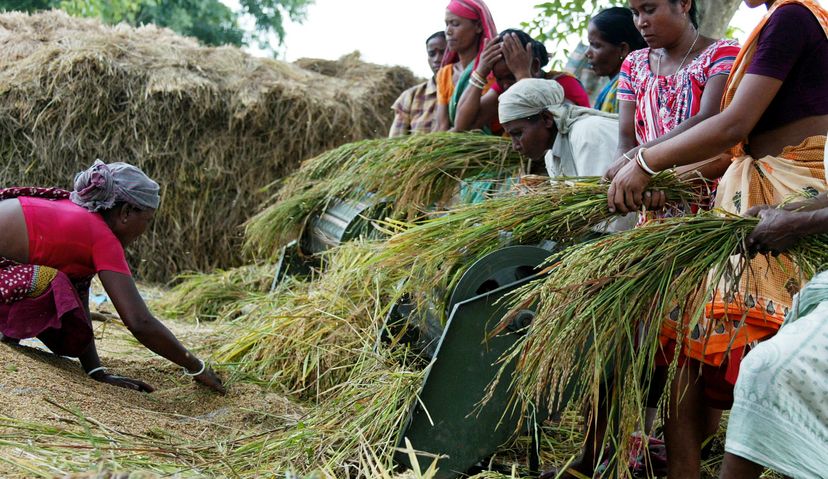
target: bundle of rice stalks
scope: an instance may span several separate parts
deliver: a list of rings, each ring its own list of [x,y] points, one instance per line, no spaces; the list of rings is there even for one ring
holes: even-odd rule
[[[369,191],[379,198],[391,199],[392,205],[387,212],[388,216],[414,218],[435,203],[445,203],[458,191],[459,179],[485,174],[497,176],[506,172],[515,172],[519,169],[521,158],[511,147],[510,142],[502,138],[473,134],[440,133],[352,143],[305,161],[299,170],[289,176],[267,206],[248,222],[246,229],[246,247],[260,257],[272,258],[282,245],[300,236],[310,214],[323,212],[332,199],[360,199]]]
[[[194,273],[177,276],[179,283],[160,299],[153,302],[153,306],[169,317],[191,317],[197,321],[204,320],[213,320],[223,316],[222,311],[229,304],[249,301],[269,291],[273,282],[274,266],[269,264],[248,265],[226,270],[218,270],[211,273]]]
[[[234,232],[269,195],[262,188],[295,169],[300,161],[347,142],[385,135],[392,119],[389,100],[417,81],[409,72],[351,62],[344,69],[358,69],[361,77],[335,78],[304,70],[294,65],[269,59],[253,58],[234,47],[204,48],[195,41],[156,27],[105,26],[95,20],[74,18],[57,11],[35,14],[4,13],[0,17],[0,156],[3,160],[0,175],[1,185],[34,185],[70,187],[73,175],[99,158],[107,162],[124,161],[138,165],[162,185],[162,205],[150,232],[135,247],[132,263],[144,279],[166,280],[183,271],[204,271],[219,267],[228,268],[239,264],[241,237]]]
[[[676,308],[690,319],[690,332],[704,313],[705,303],[720,283],[726,285],[723,294],[729,294],[742,276],[753,274],[747,269],[745,239],[757,223],[757,219],[707,213],[650,223],[642,227],[569,248],[557,260],[548,276],[524,287],[515,294],[515,311],[537,303],[535,319],[508,359],[517,359],[517,369],[513,379],[522,398],[554,404],[569,386],[577,385],[573,401],[579,403],[586,396],[594,406],[598,404],[599,390],[608,380],[625,386],[613,388],[607,399],[616,438],[627,438],[641,423],[653,361],[660,348],[659,334],[662,323]],[[828,261],[828,237],[810,237],[789,253],[806,278]],[[626,440],[617,445],[620,457],[626,457]]]
[[[409,293],[428,291],[436,286],[439,291],[450,292],[464,271],[464,266],[503,246],[505,240],[517,244],[536,244],[548,239],[565,245],[590,233],[596,225],[613,217],[607,208],[607,195],[608,185],[593,177],[544,184],[526,188],[522,194],[495,198],[479,203],[453,209],[443,215],[432,218],[415,225],[397,222],[385,222],[388,229],[400,231],[391,237],[376,256],[371,267],[383,271],[392,278],[406,283],[402,292]],[[665,172],[654,177],[651,184],[653,189],[666,191],[670,201],[681,202],[692,200],[698,195],[692,184],[683,182],[671,173]]]
[[[398,434],[407,418],[408,411],[416,399],[424,374],[417,362],[413,368],[409,361],[409,353],[401,348],[374,348],[372,344],[365,343],[360,355],[356,357],[346,380],[326,393],[327,398],[319,403],[295,428],[270,435],[248,443],[234,451],[228,460],[235,470],[255,470],[262,475],[277,475],[288,468],[302,474],[317,470],[331,471],[331,477],[345,477],[370,478],[379,465],[385,470],[393,470],[393,454]]]
[[[237,317],[224,326],[233,340],[220,346],[214,356],[219,362],[233,364],[234,373],[276,386],[304,398],[318,398],[350,378],[354,367],[366,344],[376,345],[384,318],[381,313],[387,297],[392,296],[391,283],[384,281],[381,274],[359,276],[352,272],[364,270],[364,265],[375,252],[375,244],[368,242],[347,243],[323,256],[323,274],[310,281],[293,281],[271,294],[261,295],[253,300],[234,303],[225,310],[226,314]]]
[[[0,416],[0,472],[4,477],[51,478],[57,477],[130,478],[150,479],[158,477],[216,477],[230,473],[215,455],[211,460],[206,452],[215,445],[189,443],[179,438],[164,437],[159,438],[122,432],[108,427],[96,421],[78,415],[69,422],[77,422],[78,428],[58,427],[32,422],[22,421]]]

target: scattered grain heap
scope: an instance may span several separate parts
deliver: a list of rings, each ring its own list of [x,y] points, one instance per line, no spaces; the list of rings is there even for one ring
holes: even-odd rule
[[[240,226],[268,195],[262,188],[293,170],[302,160],[346,142],[385,135],[391,120],[390,104],[400,91],[417,81],[408,70],[367,65],[353,55],[335,64],[337,77],[322,75],[285,62],[251,57],[232,47],[206,48],[192,40],[153,26],[133,28],[122,25],[110,27],[93,20],[75,18],[56,11],[32,15],[8,12],[0,17],[0,185],[70,186],[73,174],[90,165],[94,159],[136,163],[162,185],[162,205],[151,232],[134,249],[132,263],[143,279],[164,280],[179,272],[233,266],[239,263]]]

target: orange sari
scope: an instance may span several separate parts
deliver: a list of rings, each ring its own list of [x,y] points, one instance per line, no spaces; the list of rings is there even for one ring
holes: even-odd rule
[[[777,258],[758,256],[750,261],[737,290],[725,293],[727,286],[720,283],[712,300],[707,305],[704,317],[691,331],[688,326],[689,317],[679,318],[676,314],[666,320],[662,329],[663,340],[682,340],[682,353],[686,356],[714,366],[721,366],[729,352],[774,335],[782,324],[791,305],[792,297],[805,283],[798,269],[788,257],[782,255]],[[716,207],[731,213],[742,215],[750,208],[758,205],[777,204],[795,197],[810,197],[827,190],[824,162],[825,136],[808,137],[799,145],[786,147],[778,157],[769,156],[757,159],[745,154],[743,142],[730,151],[736,156],[720,181],[716,195]],[[730,105],[753,57],[761,31],[772,14],[781,6],[792,3],[802,4],[814,13],[828,36],[828,12],[812,0],[781,0],[776,2],[753,32],[741,50],[730,74],[722,104],[722,109]]]

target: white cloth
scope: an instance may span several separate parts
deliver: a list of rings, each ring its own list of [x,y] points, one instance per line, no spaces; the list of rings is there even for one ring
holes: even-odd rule
[[[556,80],[534,79],[523,79],[513,85],[498,97],[498,109],[499,119],[501,124],[516,120],[534,116],[545,110],[551,111],[560,134],[566,135],[575,123],[585,118],[596,117],[612,118],[617,119],[618,115],[565,103],[565,94],[562,86]]]
[[[797,296],[784,325],[776,336],[760,344],[748,353],[742,363],[734,392],[734,403],[727,426],[726,451],[798,479],[828,478],[828,273],[824,272],[815,277]]]
[[[553,147],[545,154],[545,160],[547,171],[550,177],[565,176],[602,176],[613,162],[613,155],[616,149],[618,141],[618,121],[610,118],[594,116],[589,116],[581,119],[573,124],[567,134],[557,133]]]

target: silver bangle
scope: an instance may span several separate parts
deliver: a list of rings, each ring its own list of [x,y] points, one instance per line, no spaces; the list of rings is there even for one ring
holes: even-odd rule
[[[87,375],[91,377],[93,374],[99,371],[105,371],[105,367],[101,366],[88,371],[87,370]]]
[[[645,172],[651,176],[655,175],[657,173],[648,166],[644,158],[643,154],[646,148],[641,148],[638,152],[636,159],[638,164]]]
[[[184,372],[185,375],[188,376],[192,377],[197,376],[203,373],[206,369],[206,364],[204,361],[200,360],[198,361],[201,363],[201,367],[197,372],[193,373],[189,372],[187,368],[183,368]]]

